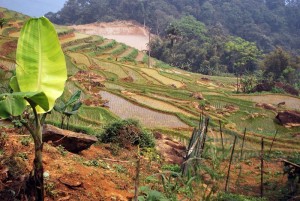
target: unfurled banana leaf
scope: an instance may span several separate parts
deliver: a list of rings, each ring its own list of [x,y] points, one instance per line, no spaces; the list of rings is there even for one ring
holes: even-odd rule
[[[78,89],[70,98],[66,104],[65,104],[67,108],[69,105],[71,105],[80,99],[81,93],[80,89],[79,91]]]
[[[11,76],[10,83],[9,84],[13,91],[16,92],[20,92],[20,89],[18,83],[17,78],[18,77],[14,76],[12,78]]]
[[[67,76],[65,58],[63,53],[54,27],[50,21],[44,17],[39,18],[34,18],[29,20],[22,29],[18,42],[16,57],[17,66],[16,70],[17,82],[21,92],[36,91],[41,91],[45,93],[49,104],[48,110],[44,110],[38,106],[36,110],[40,113],[43,113],[52,109],[57,98],[62,94]]]
[[[36,106],[40,106],[43,110],[47,111],[49,108],[48,100],[44,92],[16,92],[16,93],[9,94],[11,93],[1,94],[0,97],[0,117],[5,119],[11,116],[17,116],[21,115],[24,111],[26,107],[26,101],[24,100],[27,100]]]

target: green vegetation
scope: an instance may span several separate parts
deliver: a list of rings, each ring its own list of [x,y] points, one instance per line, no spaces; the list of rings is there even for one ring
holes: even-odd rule
[[[63,128],[65,118],[67,118],[67,122],[66,129],[69,129],[69,123],[70,117],[78,113],[78,111],[80,108],[83,102],[79,101],[81,93],[79,90],[73,94],[66,102],[61,101],[60,103],[56,103],[55,107],[54,105],[54,110],[58,112],[62,115],[61,120],[61,126],[59,127]]]
[[[141,147],[152,147],[156,144],[154,144],[154,139],[153,135],[149,131],[142,129],[138,121],[130,119],[126,120],[125,120],[114,122],[110,124],[105,127],[103,132],[101,135],[99,140],[105,143],[118,143],[121,147],[126,147],[134,145],[138,145]]]

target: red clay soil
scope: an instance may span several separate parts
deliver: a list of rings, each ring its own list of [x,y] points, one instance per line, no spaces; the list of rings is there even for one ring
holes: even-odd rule
[[[16,51],[17,45],[17,40],[12,40],[14,41],[10,41],[3,43],[0,49],[0,56],[4,56],[5,57],[11,53]]]
[[[43,157],[44,171],[50,174],[45,180],[46,201],[59,200],[76,200],[80,201],[101,200],[131,200],[134,195],[134,185],[136,165],[136,158],[137,150],[134,146],[129,149],[122,149],[112,144],[101,144],[93,146],[79,154],[73,154],[65,151],[61,148],[54,147],[50,144],[45,143],[44,148]],[[24,137],[19,135],[12,129],[1,129],[8,134],[8,138],[5,140],[3,152],[0,156],[0,196],[4,189],[13,189],[16,193],[21,186],[20,177],[21,179],[30,172],[33,160],[33,144],[31,141],[28,146],[22,145],[21,141],[25,142]],[[231,169],[230,182],[229,190],[233,193],[237,193],[246,195],[259,196],[260,190],[260,160],[258,158],[246,160],[242,163],[234,162]],[[265,193],[268,198],[275,198],[272,200],[278,200],[280,190],[286,185],[286,176],[283,176],[283,166],[280,162],[274,161],[265,161]],[[184,147],[178,142],[161,134],[157,134],[156,137],[162,159],[173,159],[179,149],[183,151]],[[159,185],[145,183],[145,178],[151,175],[161,172],[159,161],[154,161],[145,155],[141,157],[140,186],[151,185]],[[223,192],[228,164],[228,160],[220,164],[222,170],[223,178],[217,180],[217,189]],[[211,188],[214,182],[207,174],[202,176],[207,185]],[[201,196],[198,191],[195,191],[195,197]],[[208,158],[204,163],[209,164],[212,163]],[[242,167],[242,172],[239,178],[239,167]],[[175,161],[180,157],[177,155],[176,160],[171,161],[180,163],[182,161]],[[162,142],[165,146],[159,146]]]

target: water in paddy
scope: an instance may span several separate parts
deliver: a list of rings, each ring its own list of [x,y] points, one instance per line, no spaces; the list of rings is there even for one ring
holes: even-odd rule
[[[100,94],[101,95],[103,99],[109,100],[108,106],[109,106],[110,111],[117,115],[122,119],[131,118],[139,120],[143,126],[150,127],[166,127],[170,128],[185,127],[183,128],[189,127],[184,123],[177,117],[173,115],[167,114],[160,112],[148,109],[134,104],[130,102],[125,99],[111,93],[105,91],[101,91]]]

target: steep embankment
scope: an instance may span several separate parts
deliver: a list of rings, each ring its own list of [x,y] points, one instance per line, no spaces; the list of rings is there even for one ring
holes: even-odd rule
[[[79,32],[91,35],[99,35],[105,38],[112,39],[113,39],[121,43],[124,43],[139,50],[146,50],[147,48],[147,44],[149,41],[149,34],[146,28],[139,25],[138,24],[127,21],[115,21],[117,22],[103,23],[96,23],[80,25],[74,25],[69,27],[74,29]]]

